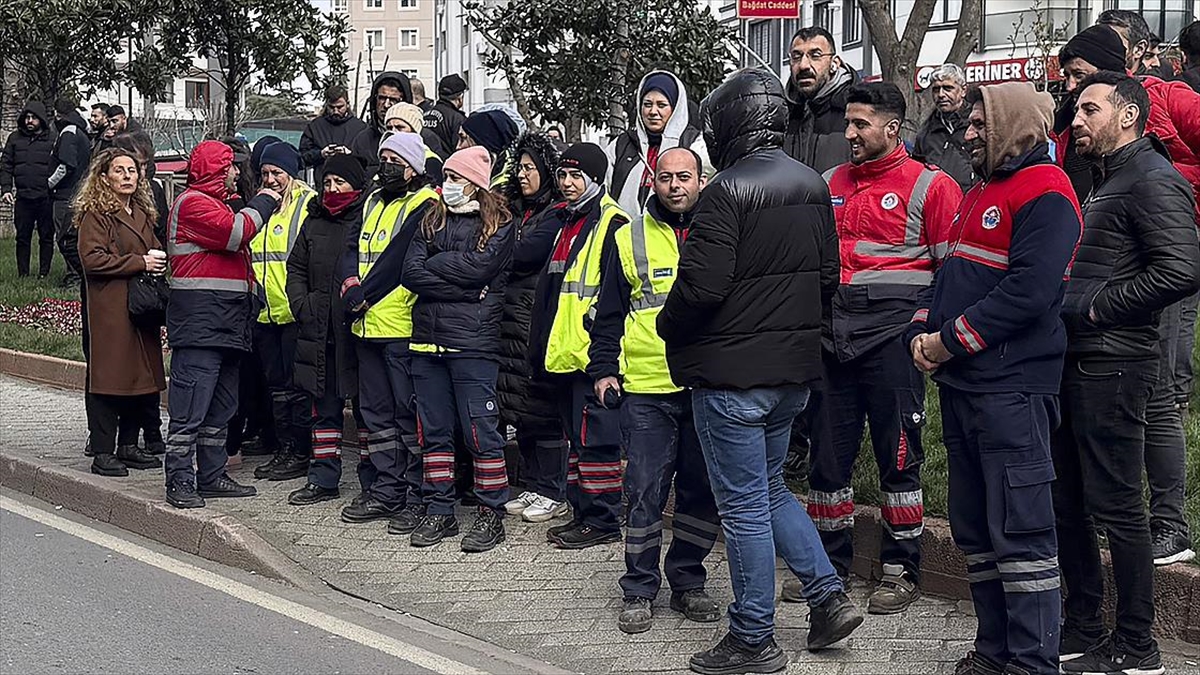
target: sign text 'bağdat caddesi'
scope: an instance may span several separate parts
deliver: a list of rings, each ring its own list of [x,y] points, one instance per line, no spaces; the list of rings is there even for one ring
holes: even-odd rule
[[[800,15],[800,0],[738,0],[737,15],[739,19],[797,19]]]

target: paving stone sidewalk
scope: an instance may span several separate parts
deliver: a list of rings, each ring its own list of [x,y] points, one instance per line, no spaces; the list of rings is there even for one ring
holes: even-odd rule
[[[632,637],[615,629],[621,601],[617,581],[623,569],[622,546],[617,544],[572,552],[556,550],[545,543],[545,525],[531,525],[509,517],[507,542],[489,553],[468,555],[459,551],[456,539],[429,550],[409,548],[406,537],[387,536],[385,522],[347,526],[337,514],[355,493],[353,458],[348,458],[342,500],[299,509],[286,503],[286,494],[303,481],[280,483],[253,480],[250,462],[230,472],[236,479],[257,485],[259,496],[243,500],[210,500],[209,506],[234,516],[288,556],[336,588],[570,670],[585,673],[682,672],[691,653],[711,645],[723,634],[726,624],[693,624],[667,609],[665,589],[655,604],[657,617],[652,631]],[[807,610],[803,605],[781,604],[777,612],[778,640],[791,657],[787,673],[836,675],[931,674],[951,673],[955,662],[970,646],[975,624],[969,603],[924,597],[902,616],[868,617],[864,625],[839,648],[816,655],[803,651]],[[0,375],[0,450],[87,471],[89,460],[81,455],[87,429],[81,393],[40,386]],[[1170,673],[1200,674],[1200,647],[1178,643],[1164,645]],[[709,591],[723,603],[732,599],[727,564],[720,547],[709,557]],[[161,494],[161,469],[114,480]],[[851,595],[864,608],[868,584],[858,580]]]

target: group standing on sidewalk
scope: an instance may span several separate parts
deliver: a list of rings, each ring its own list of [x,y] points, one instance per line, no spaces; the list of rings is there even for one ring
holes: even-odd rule
[[[740,69],[697,106],[679,76],[657,69],[639,83],[635,125],[606,148],[585,141],[568,146],[494,108],[464,115],[462,79],[443,79],[437,105],[421,107],[407,75],[383,72],[372,86],[371,125],[350,124],[345,89],[333,88],[298,149],[277,139],[202,141],[190,155],[187,189],[169,205],[157,203],[147,138],[117,133],[89,164],[86,126],[70,104],[56,106],[58,137],[48,137],[45,110],[29,105],[0,162],[0,187],[19,210],[21,273],[28,273],[32,233],[58,223],[59,244],[77,254],[83,280],[92,471],[110,477],[165,464],[166,500],[178,509],[257,493],[227,474],[227,439],[252,377],[266,388],[274,456],[253,471],[260,480],[305,480],[287,498],[297,508],[340,500],[347,411],[358,431],[357,492],[339,511],[347,524],[379,524],[416,547],[456,546],[479,555],[505,542],[507,517],[546,524],[547,545],[568,551],[624,542],[617,629],[632,634],[650,630],[664,578],[673,611],[694,622],[718,622],[722,607],[706,588],[708,555],[722,535],[734,590],[726,636],[690,660],[705,675],[781,670],[789,658],[775,638],[776,557],[787,565],[781,598],[810,607],[807,650],[828,649],[862,626],[864,614],[848,596],[856,503],[850,476],[868,429],[882,500],[878,582],[864,608],[870,614],[904,613],[920,596],[926,373],[938,387],[949,470],[949,512],[953,539],[965,555],[979,630],[955,675],[1162,674],[1153,634],[1153,569],[1194,557],[1183,515],[1185,375],[1176,376],[1200,285],[1196,202],[1200,96],[1185,85],[1137,75],[1150,41],[1140,15],[1116,9],[1068,42],[1060,55],[1070,93],[1060,107],[1028,82],[967,87],[962,70],[947,63],[934,74],[936,109],[924,126],[915,158],[901,141],[906,99],[893,83],[860,83],[824,28],[803,28],[792,38],[788,82],[762,70]],[[133,314],[134,292],[161,282],[170,262],[165,322],[172,348],[166,443],[155,411],[165,382],[159,325]],[[1103,624],[1099,533],[1106,535],[1116,583],[1116,628]],[[798,447],[807,446],[809,497],[802,505],[783,480]],[[674,495],[669,543],[663,516]]]

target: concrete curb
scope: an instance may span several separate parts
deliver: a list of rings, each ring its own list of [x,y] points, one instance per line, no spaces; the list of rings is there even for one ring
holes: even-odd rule
[[[26,353],[8,349],[0,348],[0,372],[16,377],[62,388],[83,390],[86,380],[86,363],[73,361],[35,354]]]
[[[242,569],[303,588],[311,588],[322,585],[319,579],[283,554],[250,529],[232,517],[210,509],[178,510],[168,505],[159,497],[111,480],[47,462],[0,453],[0,486],[65,508],[85,516],[126,530],[193,555],[218,563]]]

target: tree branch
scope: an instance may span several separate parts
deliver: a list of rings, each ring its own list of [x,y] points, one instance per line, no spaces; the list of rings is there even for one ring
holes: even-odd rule
[[[979,34],[982,12],[982,6],[983,0],[962,0],[960,14],[954,39],[949,52],[946,58],[946,62],[964,65],[968,56],[974,51],[979,39]]]

